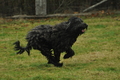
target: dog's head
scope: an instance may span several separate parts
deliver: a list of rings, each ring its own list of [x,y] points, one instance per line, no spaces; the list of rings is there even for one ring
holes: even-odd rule
[[[86,30],[88,27],[88,25],[87,24],[83,22],[83,20],[77,17],[71,17],[68,21],[68,23],[67,21],[68,27],[65,29],[69,32],[81,34],[83,34]]]

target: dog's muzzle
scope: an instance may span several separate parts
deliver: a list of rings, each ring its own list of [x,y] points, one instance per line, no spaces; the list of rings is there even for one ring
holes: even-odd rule
[[[82,30],[83,34],[88,28],[88,25],[86,24],[84,24],[84,28]]]

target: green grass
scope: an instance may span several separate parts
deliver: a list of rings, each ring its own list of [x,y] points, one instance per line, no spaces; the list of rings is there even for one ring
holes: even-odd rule
[[[47,61],[45,57],[41,55],[39,51],[33,50],[31,50],[31,56],[28,56],[26,52],[24,54],[20,55],[16,55],[12,45],[16,40],[20,40],[22,45],[25,46],[26,42],[25,37],[28,31],[34,27],[38,25],[47,24],[53,25],[67,20],[69,18],[62,18],[44,19],[40,19],[36,20],[30,19],[31,20],[24,19],[14,20],[10,19],[4,20],[6,19],[0,19],[0,80],[120,80],[120,29],[120,21],[116,20],[120,17],[119,15],[114,15],[116,16],[98,17],[92,17],[94,18],[88,17],[83,17],[83,19],[89,26],[89,27],[86,33],[80,36],[79,37],[76,42],[73,46],[72,48],[73,48],[76,54],[75,56],[69,59],[64,60],[62,57],[63,57],[64,53],[61,55],[61,59],[64,64],[61,68],[46,64]]]

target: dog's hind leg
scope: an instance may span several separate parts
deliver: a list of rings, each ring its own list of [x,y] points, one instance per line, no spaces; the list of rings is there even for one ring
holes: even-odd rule
[[[60,52],[55,50],[54,51],[54,55],[57,62],[59,63],[60,59]]]
[[[56,59],[52,54],[50,50],[48,49],[44,49],[40,51],[42,52],[41,53],[47,58],[49,65],[50,63],[54,65],[55,66],[60,67],[64,64],[59,63]]]
[[[64,59],[66,59],[71,57],[75,54],[73,50],[70,48],[69,48],[66,50],[66,54],[64,55]]]
[[[54,57],[53,58],[55,57],[53,56],[52,55],[52,54],[50,50],[48,49],[44,49],[40,50],[42,54],[43,55],[47,58],[48,62],[48,64],[52,63],[50,62],[50,58]]]

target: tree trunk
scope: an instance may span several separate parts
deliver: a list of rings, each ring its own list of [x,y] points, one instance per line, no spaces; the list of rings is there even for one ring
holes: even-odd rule
[[[42,16],[47,14],[46,8],[47,4],[46,0],[35,0],[35,6],[36,10],[35,8],[36,12],[36,15],[38,15]]]

